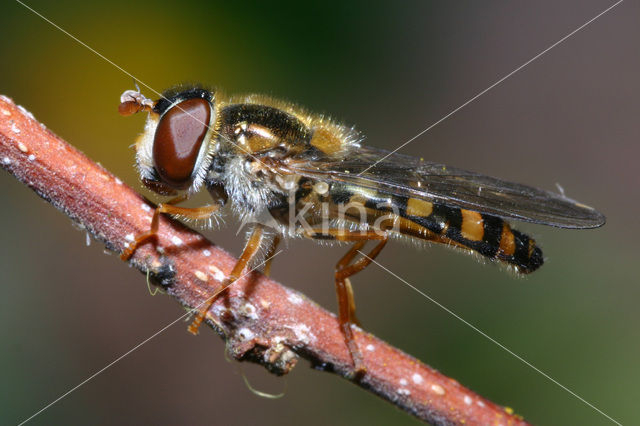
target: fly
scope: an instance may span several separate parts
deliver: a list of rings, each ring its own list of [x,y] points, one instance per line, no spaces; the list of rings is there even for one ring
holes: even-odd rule
[[[357,323],[352,287],[349,278],[366,268],[392,237],[399,237],[445,244],[476,253],[509,266],[519,274],[529,274],[544,263],[542,252],[533,239],[510,227],[507,219],[565,228],[594,228],[605,224],[604,216],[592,208],[558,194],[407,156],[365,146],[359,132],[322,115],[311,113],[296,105],[261,95],[227,97],[213,89],[192,85],[169,89],[156,101],[149,100],[138,91],[129,90],[122,93],[119,111],[123,116],[145,111],[148,115],[144,131],[136,141],[136,162],[143,184],[158,194],[173,197],[157,206],[148,232],[137,236],[120,257],[128,260],[138,247],[157,235],[159,215],[163,213],[187,219],[211,221],[224,213],[225,206],[250,229],[247,242],[223,289],[238,279],[247,268],[274,253],[282,238],[302,238],[352,243],[351,249],[337,262],[334,276],[338,300],[340,327],[354,362],[355,376],[361,377],[367,370],[353,335],[352,326]],[[203,188],[210,193],[213,203],[204,207],[190,208],[176,206]],[[188,331],[196,334],[215,298],[211,298],[195,317]],[[366,257],[355,258],[369,241],[376,243]],[[271,265],[268,261],[263,269],[268,274]]]

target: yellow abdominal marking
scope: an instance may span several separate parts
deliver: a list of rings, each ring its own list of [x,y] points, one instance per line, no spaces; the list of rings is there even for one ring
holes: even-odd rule
[[[507,256],[512,256],[515,252],[515,240],[514,235],[511,230],[508,224],[504,223],[503,226],[500,243],[500,249],[501,253]]]
[[[429,202],[419,199],[409,198],[407,203],[406,214],[411,216],[426,217],[432,214],[433,210],[433,204]]]
[[[468,210],[461,209],[462,219],[461,231],[461,235],[466,239],[473,241],[481,241],[483,237],[484,233],[484,226],[482,217],[480,213]]]

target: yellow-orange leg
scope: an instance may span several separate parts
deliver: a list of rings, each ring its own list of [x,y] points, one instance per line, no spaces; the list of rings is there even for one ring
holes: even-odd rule
[[[350,322],[358,326],[362,326],[356,315],[356,308],[354,294],[352,286],[349,278],[345,278],[345,285],[347,292],[349,304],[349,318]]]
[[[189,332],[195,335],[209,310],[215,301],[218,295],[222,293],[227,288],[242,276],[243,271],[258,252],[264,239],[264,231],[261,225],[257,225],[253,230],[247,242],[241,255],[237,261],[228,278],[223,283],[221,287],[215,291],[215,293],[206,300],[203,308],[199,310],[191,325],[188,328]]]
[[[335,268],[335,283],[338,302],[338,314],[340,327],[353,360],[355,369],[355,377],[360,379],[366,372],[366,367],[363,358],[353,334],[352,325],[358,323],[355,313],[355,304],[352,287],[349,278],[367,267],[383,249],[388,240],[388,236],[379,232],[371,231],[365,232],[330,229],[320,233],[311,233],[305,234],[310,238],[330,238],[341,241],[358,241],[338,262]],[[372,239],[380,242],[365,256],[352,263],[353,260],[366,243]]]
[[[274,236],[270,246],[266,253],[265,260],[266,258],[265,264],[263,269],[263,273],[265,276],[269,276],[271,271],[271,267],[272,261],[276,251],[278,245],[280,241],[280,237],[277,235]]]
[[[161,213],[165,213],[173,215],[179,215],[191,219],[207,219],[216,211],[221,207],[218,205],[211,205],[195,208],[179,207],[172,205],[186,200],[186,196],[180,196],[158,205],[155,210],[152,219],[150,229],[146,232],[135,237],[135,240],[124,250],[120,256],[121,260],[127,260],[132,256],[136,249],[148,240],[156,237],[159,225],[159,217]]]

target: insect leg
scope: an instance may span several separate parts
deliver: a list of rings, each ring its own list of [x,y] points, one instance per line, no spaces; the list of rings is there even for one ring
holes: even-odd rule
[[[329,238],[341,241],[353,241],[357,243],[337,262],[335,269],[335,283],[338,302],[338,314],[340,327],[354,362],[356,378],[361,377],[367,372],[362,355],[355,340],[351,326],[358,323],[355,313],[355,304],[352,287],[349,278],[367,267],[385,246],[388,240],[388,235],[374,231],[350,231],[330,229],[320,233],[311,232],[306,235],[310,238]],[[366,243],[372,240],[380,241],[366,256],[353,262],[353,260]]]
[[[159,216],[163,209],[167,206],[179,203],[188,198],[184,195],[173,198],[165,203],[158,204],[152,217],[150,229],[145,233],[137,235],[134,240],[123,252],[120,256],[121,260],[128,260],[139,246],[149,239],[154,238],[157,234],[159,223]]]
[[[276,251],[278,245],[280,241],[280,237],[277,235],[274,236],[270,246],[266,252],[265,258],[267,259],[263,269],[263,274],[269,277],[271,269],[272,259]]]
[[[223,283],[221,287],[215,291],[213,295],[208,298],[205,302],[205,306],[201,308],[188,329],[194,335],[198,333],[199,327],[205,318],[206,314],[214,303],[218,295],[220,294],[228,287],[241,277],[244,270],[254,257],[259,251],[265,237],[262,225],[256,225],[253,229],[245,246],[241,255],[237,261],[228,278]]]
[[[360,324],[355,314],[355,302],[353,294],[353,290],[349,278],[344,278],[344,285],[346,292],[345,292],[347,300],[348,310],[348,321],[359,326]],[[358,242],[353,246],[350,249],[337,263],[335,269],[336,274],[348,266],[357,254],[359,250],[363,248],[367,241],[363,240]],[[338,293],[339,303],[340,305],[340,294]],[[336,291],[338,292],[338,287],[336,283]],[[336,280],[338,279],[336,275]]]
[[[174,205],[185,200],[187,197],[183,195],[170,200],[168,202],[159,204],[156,208],[153,215],[149,231],[135,237],[135,240],[124,250],[120,256],[121,260],[128,260],[133,254],[138,247],[148,240],[157,237],[159,222],[159,214],[164,213],[174,215],[178,215],[192,219],[204,219],[209,217],[221,207],[218,205],[211,205],[195,208],[178,207]]]
[[[361,271],[369,265],[372,259],[378,255],[388,240],[386,239],[380,241],[371,251],[367,257],[363,257],[351,264],[348,262],[343,262],[344,258],[337,264],[335,272],[335,278],[336,290],[338,297],[341,328],[355,364],[356,374],[361,376],[366,372],[366,368],[359,350],[352,333],[351,324],[357,324],[358,322],[355,316],[355,303],[349,277]],[[359,242],[351,249],[357,254],[358,246],[362,247],[364,242]]]
[[[388,240],[386,238],[382,240],[369,252],[367,256],[360,259],[356,262],[348,266],[354,255],[350,256],[349,261],[342,263],[345,260],[346,256],[341,259],[336,266],[336,281],[338,278],[338,274],[341,274],[345,282],[349,304],[349,321],[357,325],[360,325],[355,314],[355,303],[352,286],[348,277],[352,276],[366,268],[377,256],[381,252]],[[353,252],[354,254],[362,248],[367,241],[362,241],[353,246],[349,253]]]

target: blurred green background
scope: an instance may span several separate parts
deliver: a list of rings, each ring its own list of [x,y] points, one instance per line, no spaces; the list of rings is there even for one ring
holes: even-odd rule
[[[640,424],[637,406],[640,359],[638,249],[640,66],[640,6],[628,0],[407,146],[402,152],[552,190],[560,182],[569,196],[601,209],[609,223],[599,230],[577,231],[518,225],[539,240],[548,262],[528,279],[517,279],[498,268],[436,246],[423,251],[392,243],[378,261],[623,424]],[[611,5],[610,1],[362,2],[277,3],[273,2],[115,1],[104,2],[66,1],[27,1],[29,5],[157,91],[182,81],[199,81],[224,88],[227,93],[261,92],[295,101],[362,129],[372,146],[395,148]],[[171,298],[149,295],[144,278],[94,242],[86,248],[85,233],[74,228],[69,220],[2,171],[0,224],[0,324],[0,424],[14,424],[22,421],[184,312]],[[35,418],[31,424],[340,424],[416,424],[415,419],[337,377],[313,371],[303,361],[286,379],[275,378],[258,366],[241,365],[255,389],[287,395],[276,401],[257,397],[245,387],[236,363],[224,361],[224,344],[209,329],[194,339],[183,324],[175,325]],[[120,92],[133,88],[132,79],[19,4],[5,0],[0,7],[0,92],[11,97],[57,133],[130,184],[139,188],[130,145],[142,128],[143,115],[124,119],[116,113]],[[360,316],[365,328],[499,404],[507,405],[537,425],[612,424],[603,416],[375,266],[353,279]],[[332,267],[344,250],[295,240],[274,264],[273,274],[335,312]],[[231,227],[208,233],[215,242],[237,254],[242,244]]]

